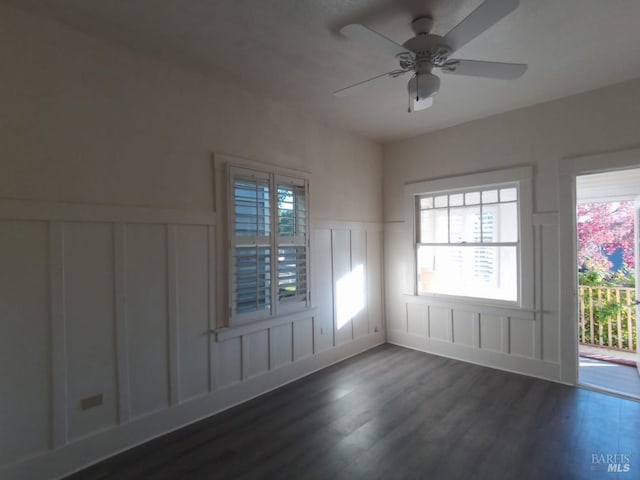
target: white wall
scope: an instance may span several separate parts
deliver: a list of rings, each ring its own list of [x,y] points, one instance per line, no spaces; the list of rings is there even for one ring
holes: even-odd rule
[[[3,164],[0,179],[0,197],[161,207],[183,209],[209,210],[213,204],[211,152],[220,152],[306,171],[313,173],[315,218],[381,222],[381,147],[373,142],[329,128],[287,105],[262,98],[230,85],[107,45],[86,36],[0,4],[2,28],[0,34],[2,114],[0,118],[0,146]]]
[[[320,125],[287,105],[263,99],[239,88],[107,45],[55,23],[0,4],[0,249],[0,478],[52,478],[230,406],[384,341],[382,286],[382,149],[373,142]],[[224,212],[215,212],[212,155],[216,151],[311,173],[313,311],[215,334],[209,330],[225,321],[216,317],[217,287],[225,258],[215,255],[216,230],[224,220]],[[340,279],[362,265],[365,272],[365,306],[340,329],[336,328],[335,288]],[[80,400],[102,394],[103,405],[82,411]]]
[[[559,248],[559,181],[562,162],[570,158],[632,148],[640,145],[640,79],[598,90],[464,124],[419,137],[386,145],[384,152],[385,271],[388,341],[439,354],[505,369],[571,383],[575,383],[575,356],[571,355],[571,343],[576,341],[559,322],[573,322],[570,315],[559,316],[561,301],[572,302],[574,292],[570,285],[560,292],[560,254],[571,257],[570,245],[561,252]],[[403,191],[406,183],[470,174],[520,165],[534,166],[534,199],[533,230],[534,280],[528,288],[533,288],[535,312],[488,308],[477,305],[456,305],[450,302],[437,302],[402,295],[410,292],[407,257],[411,255],[404,219],[405,198]]]

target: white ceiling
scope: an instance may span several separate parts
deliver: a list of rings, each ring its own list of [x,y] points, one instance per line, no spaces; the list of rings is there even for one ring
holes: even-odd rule
[[[457,58],[529,63],[529,69],[520,80],[508,81],[442,75],[442,87],[433,107],[425,111],[408,114],[407,107],[406,78],[390,79],[349,97],[337,98],[331,94],[335,90],[397,67],[396,62],[341,36],[337,30],[346,23],[362,23],[401,43],[412,36],[409,24],[414,17],[431,13],[435,20],[434,33],[444,34],[480,4],[479,0],[73,0],[3,0],[8,3],[50,17],[95,36],[238,84],[254,92],[294,105],[323,121],[382,142],[413,136],[478,118],[640,77],[640,0],[522,0],[519,8],[456,53]]]

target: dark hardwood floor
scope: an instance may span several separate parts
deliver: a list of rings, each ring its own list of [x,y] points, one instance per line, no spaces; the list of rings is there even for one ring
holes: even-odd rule
[[[634,401],[456,361],[385,344],[222,413],[111,458],[67,478],[77,480],[258,479],[492,479],[640,479],[640,403]],[[593,455],[627,454],[629,473],[608,473],[606,460],[599,456],[594,464]]]

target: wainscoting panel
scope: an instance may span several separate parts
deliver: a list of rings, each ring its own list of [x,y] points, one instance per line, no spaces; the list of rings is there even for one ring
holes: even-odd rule
[[[560,321],[558,315],[553,313],[559,312],[560,308],[558,291],[556,287],[557,279],[557,270],[553,268],[543,268],[543,262],[540,261],[541,280],[540,293],[540,303],[544,308],[540,316],[541,322],[539,330],[542,340],[539,345],[541,357],[549,361],[560,362]],[[555,225],[543,225],[539,227],[539,239],[541,248],[544,252],[544,265],[559,265],[560,261],[558,249],[559,227]]]
[[[0,337],[0,370],[5,388],[0,396],[0,479],[46,479],[58,477],[148,439],[204,417],[282,385],[384,341],[382,310],[382,225],[350,222],[324,222],[312,231],[312,309],[236,328],[216,328],[226,321],[217,317],[216,279],[226,280],[216,266],[224,266],[224,259],[214,258],[216,233],[215,215],[201,212],[184,212],[99,206],[0,201],[0,312],[3,328]],[[347,291],[341,311],[332,299],[342,287]],[[342,329],[334,330],[339,313],[345,321]],[[14,220],[24,214],[28,219]]]
[[[51,329],[49,321],[49,300],[48,223],[35,221],[0,221],[0,317],[2,324],[0,335],[0,376],[2,383],[0,398],[0,465],[51,449],[52,431],[51,413],[52,407],[51,386]]]
[[[430,339],[444,341],[451,341],[451,319],[452,311],[448,308],[430,305],[428,308],[428,333]]]
[[[452,314],[453,318],[453,340],[455,344],[470,347],[476,346],[477,340],[477,321],[478,315],[468,311],[453,310]]]
[[[407,243],[406,236],[404,229],[404,223],[394,223],[392,224],[387,224],[384,233],[384,238],[385,252],[384,256],[385,308],[386,328],[387,332],[392,331],[406,331],[406,308],[407,302],[403,300],[403,295],[411,293],[412,290],[407,287],[408,265],[406,255],[401,246]]]
[[[480,348],[496,352],[503,352],[503,317],[489,314],[480,314]]]
[[[407,314],[407,331],[411,334],[427,338],[428,334],[428,327],[427,316],[428,308],[426,305],[414,304],[406,304]]]
[[[112,223],[68,223],[64,225],[64,296],[66,355],[68,430],[69,440],[77,439],[103,429],[113,426],[117,423],[117,403],[115,322],[114,293],[114,231]],[[89,399],[96,399],[90,408],[82,404]]]
[[[293,355],[294,361],[296,361],[307,357],[313,355],[314,335],[313,318],[309,318],[293,323]]]
[[[332,234],[330,228],[316,228],[312,234],[312,282],[311,286],[312,292],[312,305],[319,309],[315,318],[314,327],[314,347],[316,353],[334,347],[334,301],[332,264]]]
[[[374,333],[383,331],[384,327],[383,319],[384,303],[383,248],[383,231],[367,230],[366,235],[366,257],[367,303],[368,313],[369,333]]]
[[[125,227],[124,269],[125,273],[125,324],[128,359],[128,387],[130,394],[130,411],[133,418],[153,412],[169,405],[168,325],[167,294],[167,229],[164,225],[144,224],[132,224]]]
[[[277,368],[293,361],[293,324],[285,324],[274,327],[269,330],[269,337],[270,343],[269,347],[270,359],[270,368]]]
[[[265,372],[269,370],[269,330],[261,330],[242,337],[242,353],[243,379],[248,379]]]
[[[505,308],[500,315],[501,308],[467,304],[453,304],[449,306],[441,299],[403,295],[405,315],[400,322],[394,322],[401,327],[387,330],[387,341],[396,344],[466,361],[551,379],[558,379],[559,367],[556,363],[536,358],[536,350],[540,340],[536,328],[540,318],[533,312],[523,311],[520,316],[515,309]]]
[[[335,300],[334,309],[335,345],[341,345],[353,340],[353,320],[352,307],[354,300],[353,286],[355,282],[355,277],[351,275],[351,230],[335,229],[332,232],[332,265],[334,296]]]
[[[242,337],[238,337],[216,342],[215,347],[216,353],[214,363],[216,367],[216,373],[217,387],[221,388],[241,382],[242,378]]]
[[[535,331],[534,333],[535,322],[531,320],[511,317],[509,319],[509,353],[512,355],[516,355],[529,358],[534,358],[535,340]]]
[[[353,315],[352,319],[353,339],[363,337],[369,333],[369,320],[366,279],[368,275],[366,258],[367,242],[366,230],[355,229],[351,229],[351,267],[352,283]]]
[[[209,278],[208,263],[202,260],[208,258],[209,244],[209,232],[207,226],[197,225],[176,226],[176,259],[177,311],[178,341],[178,359],[180,402],[209,392],[209,353]]]

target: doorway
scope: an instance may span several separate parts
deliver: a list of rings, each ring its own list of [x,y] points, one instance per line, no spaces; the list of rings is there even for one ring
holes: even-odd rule
[[[576,222],[578,281],[578,384],[640,399],[640,371],[638,365],[638,294],[638,247],[640,211],[640,169],[629,169],[600,173],[581,175],[576,176]]]

